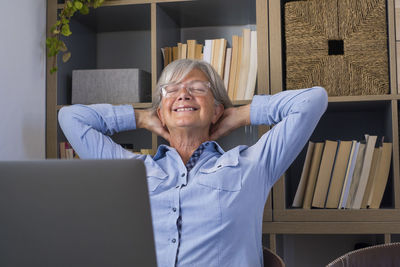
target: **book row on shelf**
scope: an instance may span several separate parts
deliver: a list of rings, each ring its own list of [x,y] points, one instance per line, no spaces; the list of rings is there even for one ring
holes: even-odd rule
[[[229,96],[232,101],[237,100],[248,100],[252,99],[255,90],[257,73],[257,32],[249,29],[245,28],[242,36],[236,35],[232,35],[232,47],[228,47],[228,42],[225,38],[205,40],[204,45],[197,43],[197,40],[187,40],[187,44],[179,43],[174,47],[165,47],[161,49],[164,62],[164,67],[175,60],[188,58],[191,59],[203,60],[211,64],[221,77],[223,79],[225,87]]]
[[[309,141],[305,160],[300,180],[293,202],[292,207],[308,209],[312,208],[347,209],[354,209],[367,208],[378,209],[381,203],[388,179],[390,169],[392,152],[392,143],[387,142],[383,142],[383,138],[379,141],[377,136],[371,135],[365,135],[365,140],[359,141],[354,140],[348,141],[344,141],[340,140],[336,141],[327,140],[323,142],[315,142]]]
[[[61,142],[60,141],[59,146],[60,159],[79,159],[78,155],[72,147],[69,142]],[[146,149],[134,150],[132,144],[121,144],[122,147],[130,152],[138,154],[150,155],[154,154],[152,149]]]
[[[79,159],[79,157],[72,147],[69,143],[70,142],[61,142],[60,141],[59,146],[60,159]]]

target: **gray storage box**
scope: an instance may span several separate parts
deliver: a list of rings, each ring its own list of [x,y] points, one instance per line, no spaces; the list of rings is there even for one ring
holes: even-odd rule
[[[96,69],[92,70],[72,70],[72,104],[92,104],[99,103],[122,104],[141,102],[151,102],[151,76],[149,72],[137,69]]]

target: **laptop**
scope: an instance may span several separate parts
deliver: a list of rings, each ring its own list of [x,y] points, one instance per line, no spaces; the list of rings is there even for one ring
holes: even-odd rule
[[[0,162],[0,266],[27,266],[31,267],[58,266],[97,266],[157,266],[147,183],[144,164],[138,160],[42,160],[40,161],[26,161]]]

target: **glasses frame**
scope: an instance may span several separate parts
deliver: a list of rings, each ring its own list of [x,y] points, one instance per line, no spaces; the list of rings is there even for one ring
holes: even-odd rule
[[[161,96],[164,98],[171,98],[175,96],[168,96],[165,88],[168,86],[173,85],[178,85],[180,88],[178,92],[177,90],[177,96],[179,93],[181,89],[182,91],[182,88],[185,88],[190,95],[193,96],[202,96],[207,94],[208,92],[207,90],[205,94],[193,94],[193,89],[189,85],[195,82],[200,82],[206,85],[207,89],[210,90],[211,88],[211,83],[208,81],[195,80],[187,83],[175,83],[173,82],[164,84],[159,87],[160,89]]]

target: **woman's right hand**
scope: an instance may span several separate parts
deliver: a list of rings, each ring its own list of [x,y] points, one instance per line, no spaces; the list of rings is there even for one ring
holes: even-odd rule
[[[168,131],[162,124],[157,114],[154,110],[150,108],[151,109],[134,109],[136,122],[136,127],[139,128],[143,128],[148,130],[162,137],[168,141],[170,141],[170,135]]]

